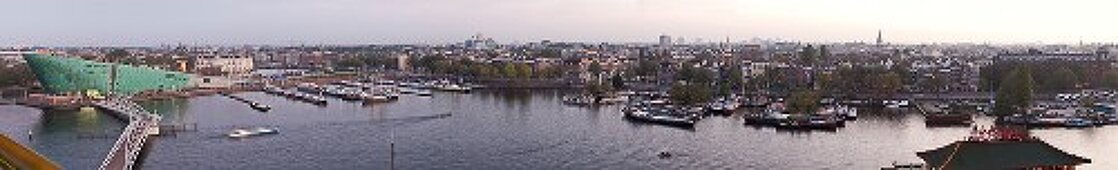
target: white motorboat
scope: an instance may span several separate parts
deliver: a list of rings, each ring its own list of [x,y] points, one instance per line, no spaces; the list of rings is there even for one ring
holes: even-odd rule
[[[231,138],[243,138],[247,137],[263,135],[272,134],[278,134],[278,130],[273,128],[257,127],[258,128],[246,129],[236,129],[226,135]]]

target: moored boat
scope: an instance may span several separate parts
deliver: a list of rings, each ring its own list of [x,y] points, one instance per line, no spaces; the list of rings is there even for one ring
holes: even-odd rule
[[[678,111],[671,109],[666,109],[648,108],[646,109],[635,109],[630,111],[624,112],[624,117],[630,120],[632,120],[653,123],[688,128],[693,128],[698,119],[698,117],[688,114],[681,113]]]
[[[431,96],[434,94],[429,90],[419,90],[414,93],[418,96]]]

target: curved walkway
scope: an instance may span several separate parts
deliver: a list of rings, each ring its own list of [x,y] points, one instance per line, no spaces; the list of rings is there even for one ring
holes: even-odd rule
[[[158,135],[159,129],[159,122],[161,118],[159,115],[152,114],[125,97],[114,97],[103,100],[93,101],[94,105],[112,112],[119,117],[127,119],[128,123],[121,135],[114,144],[112,149],[108,154],[99,169],[104,170],[128,170],[132,169],[148,138],[153,135]]]

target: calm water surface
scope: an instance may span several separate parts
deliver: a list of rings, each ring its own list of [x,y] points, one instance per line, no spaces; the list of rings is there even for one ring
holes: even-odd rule
[[[221,96],[147,102],[140,104],[165,116],[163,124],[189,124],[197,126],[196,130],[158,137],[152,144],[142,168],[149,169],[387,169],[390,165],[390,145],[395,144],[395,167],[404,169],[875,169],[893,162],[920,162],[914,152],[940,147],[966,136],[970,128],[929,128],[924,126],[922,117],[896,110],[863,110],[860,119],[835,132],[791,132],[745,126],[738,117],[714,117],[702,120],[693,130],[632,122],[623,119],[618,106],[584,108],[561,105],[562,91],[476,91],[471,94],[436,93],[434,97],[403,96],[398,102],[368,106],[336,100],[322,107],[257,92],[239,93],[235,95],[272,105],[274,110],[264,113],[255,111],[243,104]],[[96,110],[62,111],[46,111],[16,106],[0,106],[1,128],[8,135],[25,137],[28,129],[34,132],[32,139],[19,138],[68,169],[88,169],[98,166],[125,123]],[[1035,135],[1062,149],[1095,160],[1084,169],[1117,169],[1118,165],[1108,153],[1118,152],[1118,126],[1089,129],[1056,129],[1032,130]],[[282,134],[235,140],[222,136],[234,127],[276,126]],[[659,159],[657,154],[663,151],[674,153],[671,159]],[[978,120],[980,124],[990,124],[987,118]],[[437,116],[450,113],[449,117]]]

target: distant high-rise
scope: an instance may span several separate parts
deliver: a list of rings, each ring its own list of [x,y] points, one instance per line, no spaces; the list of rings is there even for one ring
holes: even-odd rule
[[[879,45],[883,45],[884,43],[882,36],[882,31],[880,30],[878,30],[878,32],[876,40],[876,44]]]
[[[659,45],[660,47],[665,49],[669,48],[673,45],[671,37],[667,35],[660,35],[659,38]]]
[[[476,49],[488,49],[493,48],[497,46],[496,42],[491,38],[485,37],[483,34],[479,33],[478,34],[471,36],[471,38],[465,41],[464,44],[467,48]]]

